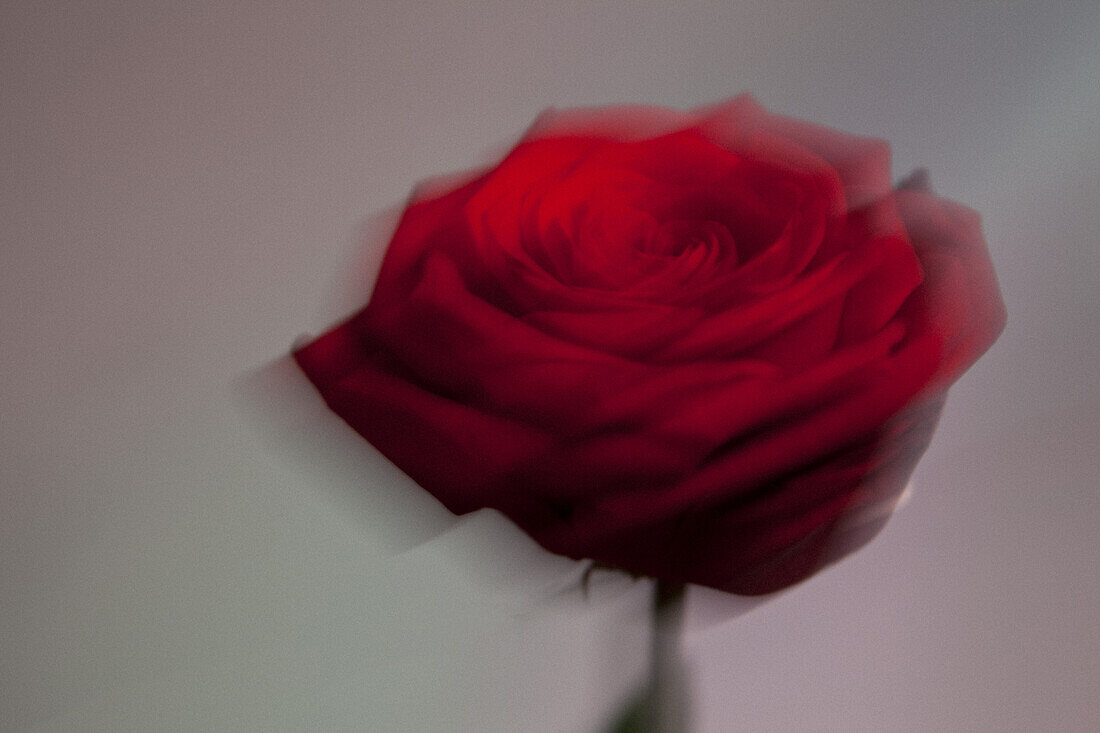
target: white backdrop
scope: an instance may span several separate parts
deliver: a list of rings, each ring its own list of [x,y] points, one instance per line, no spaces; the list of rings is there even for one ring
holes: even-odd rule
[[[893,142],[896,175],[925,164],[940,192],[980,210],[1010,312],[1005,336],[954,390],[937,437],[916,474],[914,497],[873,544],[835,568],[737,617],[715,594],[691,593],[685,647],[694,693],[693,714],[701,732],[1100,731],[1098,486],[1100,261],[1100,4],[1093,2],[432,2],[56,2],[0,4],[0,680],[0,731],[250,731],[595,732],[643,672],[647,587],[599,575],[587,600],[576,589],[578,566],[546,554],[494,513],[456,520],[325,411],[282,358],[298,336],[318,332],[366,298],[386,218],[419,179],[484,163],[513,141],[543,107],[628,101],[690,107],[750,90],[770,109]]]

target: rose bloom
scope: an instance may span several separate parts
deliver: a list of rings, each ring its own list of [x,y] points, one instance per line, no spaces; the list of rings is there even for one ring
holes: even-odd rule
[[[745,96],[693,112],[631,107],[547,112],[500,163],[457,184],[415,192],[389,244],[372,297],[362,311],[294,354],[299,364],[333,411],[455,514],[495,507],[552,552],[674,582],[690,582],[748,596],[784,589],[863,544],[882,527],[932,435],[948,386],[990,346],[1004,326],[1004,309],[975,212],[931,194],[921,181],[893,189],[887,144],[775,115]]]

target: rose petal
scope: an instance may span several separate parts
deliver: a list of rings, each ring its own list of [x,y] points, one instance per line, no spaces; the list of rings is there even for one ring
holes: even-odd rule
[[[546,450],[550,438],[526,424],[502,418],[446,398],[422,386],[376,350],[364,348],[355,318],[294,353],[295,359],[329,405],[356,431],[454,512],[463,513],[488,505],[499,505],[499,499],[509,493],[494,490],[493,486]]]

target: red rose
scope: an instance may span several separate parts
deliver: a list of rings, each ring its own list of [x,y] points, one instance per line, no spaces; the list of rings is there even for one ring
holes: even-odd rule
[[[1005,314],[975,213],[917,188],[892,189],[888,145],[771,114],[745,96],[720,105],[692,112],[631,108],[546,113],[499,165],[458,186],[413,195],[390,245],[367,308],[295,354],[299,364],[337,414],[456,514],[491,506],[503,512],[550,551],[672,581],[697,583],[740,594],[768,593],[798,581],[867,540],[881,526],[930,439],[946,389],[996,339]]]

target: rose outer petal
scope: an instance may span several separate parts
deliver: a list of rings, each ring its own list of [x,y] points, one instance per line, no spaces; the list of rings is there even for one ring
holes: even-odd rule
[[[926,192],[904,190],[897,195],[900,212],[922,264],[927,271],[927,286],[922,289],[920,323],[942,335],[946,342],[946,353],[927,391],[944,391],[991,347],[1005,327],[1007,318],[1005,306],[982,231],[979,215],[969,208]]]
[[[346,422],[400,468],[454,512],[461,514],[489,505],[498,505],[501,492],[493,490],[496,484],[546,450],[547,437],[526,425],[486,413],[449,399],[419,385],[394,364],[365,344],[358,331],[355,317],[293,354],[298,364],[332,409]]]

